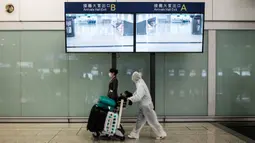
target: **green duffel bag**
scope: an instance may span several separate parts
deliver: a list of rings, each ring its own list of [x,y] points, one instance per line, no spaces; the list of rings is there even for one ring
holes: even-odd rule
[[[115,107],[109,106],[101,102],[98,102],[97,105],[97,107],[99,107],[106,110],[113,111],[115,109],[113,108]]]
[[[112,99],[106,96],[100,96],[99,99],[99,101],[97,102],[105,104],[107,106],[115,107],[116,106],[116,102]]]

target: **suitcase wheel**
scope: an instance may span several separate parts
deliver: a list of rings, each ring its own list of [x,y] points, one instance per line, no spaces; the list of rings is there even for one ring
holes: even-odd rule
[[[100,137],[100,133],[99,132],[96,132],[92,133],[92,134],[94,138],[99,138]]]

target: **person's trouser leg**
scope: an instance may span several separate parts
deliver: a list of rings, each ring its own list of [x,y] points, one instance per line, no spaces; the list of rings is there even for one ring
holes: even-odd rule
[[[146,120],[148,123],[152,128],[157,137],[163,137],[163,138],[167,136],[167,135],[160,123],[158,121],[157,116],[153,108],[153,107],[152,103],[150,106],[144,106],[142,110]]]
[[[143,126],[144,126],[146,122],[145,115],[144,117],[142,109],[140,109],[137,117],[136,125],[133,130],[128,137],[131,138],[139,139],[137,138],[139,138],[139,134]]]

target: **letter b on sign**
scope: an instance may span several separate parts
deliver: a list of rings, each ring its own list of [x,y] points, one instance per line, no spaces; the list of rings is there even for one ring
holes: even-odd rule
[[[110,7],[111,11],[116,11],[116,5],[115,4],[111,4]]]

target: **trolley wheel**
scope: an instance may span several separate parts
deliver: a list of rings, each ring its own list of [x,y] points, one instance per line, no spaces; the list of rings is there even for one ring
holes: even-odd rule
[[[120,141],[125,141],[125,136],[121,137],[120,136]]]

